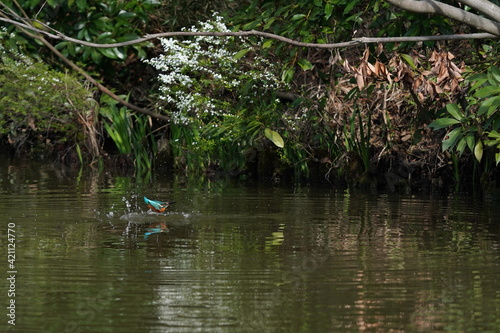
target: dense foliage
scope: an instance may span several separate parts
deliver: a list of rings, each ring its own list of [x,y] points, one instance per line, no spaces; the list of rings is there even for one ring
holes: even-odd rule
[[[1,89],[12,91],[0,107],[0,133],[5,142],[16,133],[37,137],[37,128],[51,128],[45,136],[78,150],[81,163],[91,163],[106,156],[112,142],[120,155],[137,169],[150,170],[161,147],[176,169],[192,172],[212,171],[235,174],[246,173],[263,177],[300,177],[365,186],[385,186],[390,189],[428,186],[479,178],[497,180],[496,167],[499,160],[500,124],[497,111],[499,104],[498,43],[494,40],[450,42],[396,43],[332,50],[297,48],[284,43],[260,38],[204,37],[169,39],[118,48],[93,48],[55,40],[54,45],[67,57],[137,104],[150,107],[172,120],[165,124],[116,104],[107,97],[92,96],[100,102],[97,123],[87,115],[82,127],[81,115],[94,108],[86,104],[88,91],[76,94],[84,97],[77,100],[60,96],[83,88],[71,74],[64,71],[53,54],[9,25],[1,42],[4,52],[30,55],[31,65],[25,66],[4,55],[0,69],[7,80]],[[32,23],[42,29],[53,28],[69,36],[91,42],[106,43],[132,40],[144,34],[179,29],[221,31],[258,29],[305,42],[327,43],[345,41],[362,36],[413,36],[472,32],[470,28],[441,16],[406,12],[380,0],[302,0],[294,2],[258,0],[236,3],[228,1],[206,0],[201,2],[142,0],[125,1],[109,0],[47,1],[2,1],[4,12],[8,8],[19,15],[38,19]],[[34,80],[22,75],[24,69],[38,72],[36,84],[46,91],[53,85],[53,92],[35,95],[28,89]],[[56,79],[76,83],[75,88],[54,84]],[[24,95],[12,95],[23,86]],[[40,65],[37,61],[50,64],[52,69]],[[211,9],[220,13],[211,19]],[[7,116],[6,110],[17,110]]]
[[[255,52],[255,48],[245,40],[235,41],[233,37],[225,39],[202,36],[192,40],[160,39],[164,52],[157,57],[146,61],[160,71],[159,78],[161,83],[159,109],[171,116],[170,128],[173,155],[176,167],[199,170],[209,168],[216,170],[239,171],[244,168],[249,151],[266,144],[262,142],[266,128],[275,126],[284,109],[276,99],[276,91],[285,86],[279,79],[279,67]],[[223,22],[221,16],[216,16],[213,21],[202,23],[199,28],[192,27],[189,31],[229,31]]]
[[[19,152],[29,151],[32,147],[37,154],[47,157],[53,150],[61,150],[66,154],[67,148],[86,141],[83,123],[94,116],[92,92],[74,77],[66,73],[53,70],[46,65],[22,55],[10,54],[10,57],[0,49],[0,134]]]

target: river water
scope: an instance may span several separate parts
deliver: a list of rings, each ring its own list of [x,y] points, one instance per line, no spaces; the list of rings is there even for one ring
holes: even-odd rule
[[[480,201],[465,197],[426,194],[402,195],[341,190],[325,186],[292,186],[287,184],[227,181],[188,180],[160,172],[148,181],[88,172],[71,172],[48,165],[0,162],[0,270],[2,277],[0,331],[5,332],[291,332],[500,332],[500,203],[492,199]],[[142,196],[152,199],[175,200],[176,204],[165,214],[147,212]]]

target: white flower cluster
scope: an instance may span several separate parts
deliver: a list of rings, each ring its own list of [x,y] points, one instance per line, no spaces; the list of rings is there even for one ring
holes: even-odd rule
[[[233,37],[198,36],[193,39],[180,41],[172,38],[159,40],[165,52],[156,58],[144,61],[160,71],[158,78],[161,84],[160,89],[161,94],[160,98],[167,103],[172,119],[175,123],[187,125],[195,119],[200,119],[204,117],[229,116],[230,108],[229,100],[236,101],[240,100],[248,101],[259,97],[264,90],[275,90],[282,84],[278,78],[276,66],[258,55],[253,55],[251,61],[245,61],[241,58],[235,57],[239,50],[250,49],[251,45],[243,40],[236,49]],[[214,20],[200,23],[199,28],[191,27],[188,31],[219,31],[226,32],[230,31],[224,23],[222,17],[215,15]],[[244,89],[245,85],[251,88]]]

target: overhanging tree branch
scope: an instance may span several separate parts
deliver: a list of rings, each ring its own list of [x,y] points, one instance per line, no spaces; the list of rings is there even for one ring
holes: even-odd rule
[[[46,47],[71,68],[83,76],[94,85],[102,92],[106,94],[123,105],[133,110],[168,122],[170,120],[169,117],[159,114],[147,109],[141,108],[123,99],[111,91],[92,77],[88,73],[62,54],[40,34],[32,33],[43,31],[26,24],[11,20],[4,17],[0,17],[0,21],[13,21],[16,26],[24,33],[30,37],[38,40],[43,43]],[[22,22],[27,22],[27,19],[17,16]]]
[[[387,0],[389,3],[406,10],[413,12],[435,14],[440,14],[466,24],[477,28],[477,29],[485,31],[495,35],[500,35],[500,23],[464,10],[438,1],[430,0]]]
[[[30,30],[39,33],[56,40],[62,40],[85,46],[97,48],[113,48],[133,45],[160,38],[175,37],[209,36],[230,37],[240,37],[257,36],[277,40],[294,46],[301,47],[328,49],[351,47],[367,43],[413,42],[426,41],[455,40],[477,39],[498,38],[500,37],[494,34],[488,33],[460,34],[450,35],[399,37],[367,37],[355,38],[350,41],[335,43],[306,43],[294,40],[278,35],[271,33],[253,30],[248,31],[226,32],[193,32],[189,31],[173,32],[168,32],[153,34],[149,34],[137,39],[123,42],[103,44],[84,41],[67,36],[57,31],[49,32],[21,22],[7,18],[0,17],[0,21],[13,24],[18,27]]]
[[[485,0],[462,0],[458,1],[454,1],[463,4],[475,9],[481,13],[489,17],[497,22],[500,22],[500,7],[489,1]]]

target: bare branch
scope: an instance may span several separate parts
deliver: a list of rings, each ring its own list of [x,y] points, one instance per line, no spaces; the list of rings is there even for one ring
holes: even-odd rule
[[[365,37],[355,38],[352,40],[358,41],[362,43],[380,43],[403,42],[413,42],[430,41],[453,40],[459,40],[482,39],[496,39],[500,37],[489,33],[474,33],[472,34],[462,34],[448,35],[426,36],[418,36],[396,37],[385,37],[379,38]]]
[[[414,0],[387,0],[387,2],[406,10],[414,12],[436,14],[440,14],[458,21],[495,35],[500,35],[500,23],[491,20],[481,16],[465,11],[461,9],[438,1],[430,0],[422,0],[418,1]]]
[[[176,37],[199,36],[217,36],[221,37],[238,36],[258,36],[272,39],[300,47],[328,49],[351,47],[365,43],[413,42],[426,41],[451,40],[479,39],[496,38],[500,36],[488,33],[464,34],[450,35],[428,36],[400,37],[381,37],[373,38],[369,37],[355,38],[351,41],[336,43],[321,44],[317,43],[304,43],[281,36],[270,33],[255,30],[234,32],[190,32],[186,31],[178,32],[169,32],[154,34],[149,34],[141,38],[124,42],[105,44],[93,43],[73,38],[65,35],[57,31],[53,33],[11,19],[0,17],[0,21],[10,23],[19,27],[40,33],[56,40],[62,40],[72,42],[76,44],[97,48],[110,48],[128,46],[149,41],[157,38]]]

